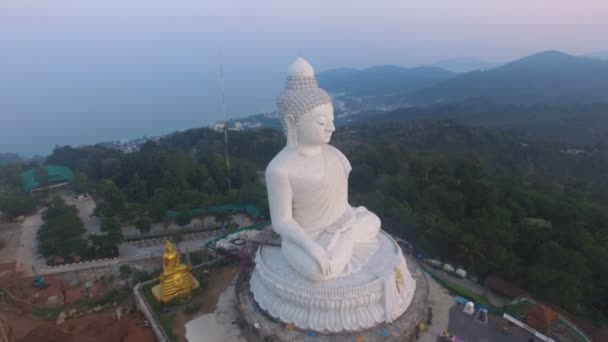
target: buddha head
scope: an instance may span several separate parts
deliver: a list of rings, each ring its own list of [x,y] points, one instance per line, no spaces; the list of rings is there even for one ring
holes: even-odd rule
[[[318,87],[313,67],[303,58],[299,58],[289,66],[286,86],[277,99],[277,106],[287,137],[288,146],[293,147],[300,145],[316,146],[329,143],[332,134],[335,129],[334,122],[334,112],[330,96],[322,89]]]
[[[165,252],[171,254],[169,253],[174,253],[174,247],[172,243],[168,240],[166,240],[166,244],[165,248],[166,246]]]

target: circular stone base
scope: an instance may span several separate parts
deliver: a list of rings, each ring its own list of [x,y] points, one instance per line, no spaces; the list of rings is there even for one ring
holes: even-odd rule
[[[323,281],[313,281],[303,277],[287,263],[280,248],[275,246],[263,246],[259,248],[255,260],[256,265],[250,280],[251,290],[258,305],[271,316],[282,322],[289,323],[300,329],[334,333],[345,331],[359,331],[384,323],[392,322],[406,310],[412,300],[416,285],[410,274],[399,245],[383,230],[378,235],[375,251],[359,271],[334,279]],[[364,255],[357,248],[366,248],[363,243],[354,247],[353,257]]]
[[[315,332],[298,328],[275,319],[257,305],[250,290],[250,282],[253,270],[249,269],[245,270],[238,276],[236,287],[237,305],[243,319],[239,324],[242,331],[249,341],[300,341],[304,340],[325,341],[354,341],[358,339],[366,341],[404,341],[414,334],[417,323],[426,320],[428,312],[429,292],[427,280],[423,272],[414,260],[406,257],[408,270],[416,284],[416,289],[410,304],[405,312],[391,323],[381,323],[371,328],[356,332],[324,333]]]

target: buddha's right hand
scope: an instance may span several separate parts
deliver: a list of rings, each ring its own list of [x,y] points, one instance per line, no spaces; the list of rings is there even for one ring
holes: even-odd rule
[[[321,246],[317,244],[313,244],[310,248],[309,253],[318,264],[320,268],[322,276],[328,276],[331,272],[331,266],[328,254]]]

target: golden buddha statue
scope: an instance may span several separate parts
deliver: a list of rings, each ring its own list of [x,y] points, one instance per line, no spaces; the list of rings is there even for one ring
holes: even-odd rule
[[[198,282],[190,273],[191,268],[190,265],[180,264],[180,254],[175,250],[173,244],[167,240],[165,253],[163,255],[163,272],[160,277],[160,284],[154,287],[152,291],[157,300],[164,302],[168,302],[176,298],[180,298],[188,295],[192,289],[199,286]]]

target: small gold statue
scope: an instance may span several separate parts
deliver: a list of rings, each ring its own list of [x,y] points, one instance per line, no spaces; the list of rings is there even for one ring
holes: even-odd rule
[[[173,299],[187,296],[191,290],[198,287],[199,285],[198,281],[190,274],[191,266],[180,263],[180,254],[175,250],[173,244],[167,240],[165,253],[163,255],[163,272],[160,277],[160,284],[152,288],[152,291],[157,300],[164,302],[168,302]]]

